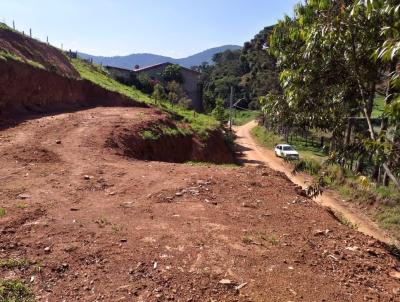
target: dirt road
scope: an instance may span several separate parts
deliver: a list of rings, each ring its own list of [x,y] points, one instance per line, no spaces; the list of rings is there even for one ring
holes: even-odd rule
[[[0,218],[0,263],[10,263],[0,266],[0,279],[21,279],[34,293],[37,301],[193,301],[255,301],[398,301],[400,294],[400,262],[388,252],[382,243],[340,224],[328,212],[313,201],[298,195],[293,184],[282,174],[265,167],[233,167],[140,161],[122,156],[109,142],[116,131],[134,131],[145,122],[159,119],[159,114],[152,109],[128,108],[96,108],[78,112],[36,117],[0,131],[0,208],[5,210]],[[21,265],[14,265],[10,259],[26,259]]]
[[[243,150],[242,159],[249,164],[255,164],[259,163],[266,164],[273,169],[285,173],[290,180],[294,183],[305,188],[312,182],[311,177],[303,173],[298,173],[295,175],[291,174],[292,168],[281,159],[276,157],[274,151],[259,145],[251,135],[251,130],[257,125],[256,121],[252,121],[244,125],[234,128],[238,137],[237,141],[238,145],[243,146]],[[352,208],[351,204],[344,202],[337,193],[328,190],[324,192],[322,196],[318,196],[315,200],[322,205],[330,208],[341,213],[350,221],[355,225],[357,225],[359,231],[389,244],[394,243],[394,240],[391,238],[372,221],[366,215],[362,214],[359,210]]]

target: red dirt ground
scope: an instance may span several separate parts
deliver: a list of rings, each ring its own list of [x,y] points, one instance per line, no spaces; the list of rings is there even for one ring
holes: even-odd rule
[[[65,112],[67,110],[78,110],[83,107],[106,106],[147,106],[120,94],[107,90],[87,80],[79,80],[62,76],[53,72],[36,68],[24,63],[13,61],[9,61],[5,62],[0,60],[0,125],[6,117],[13,116],[22,117],[29,113],[35,113],[42,112],[47,113],[53,111]]]
[[[38,301],[355,301],[400,301],[399,262],[384,249],[382,244],[339,223],[322,207],[296,193],[296,187],[281,174],[264,167],[235,167],[139,161],[118,155],[118,150],[108,147],[106,142],[116,128],[133,129],[158,118],[154,109],[136,108],[97,108],[78,112],[36,118],[0,132],[0,207],[5,208],[7,214],[0,219],[0,259],[23,258],[30,260],[32,264],[22,269],[0,268],[0,278],[22,278],[34,292]]]

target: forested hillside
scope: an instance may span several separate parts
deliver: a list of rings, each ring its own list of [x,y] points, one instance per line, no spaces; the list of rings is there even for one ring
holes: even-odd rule
[[[235,96],[235,100],[243,99],[241,106],[253,108],[259,108],[258,98],[265,95],[270,92],[275,94],[280,90],[279,86],[278,75],[276,71],[276,60],[267,52],[269,37],[274,27],[266,27],[261,31],[250,41],[245,43],[242,49],[238,50],[228,50],[213,56],[214,65],[203,64],[199,68],[203,73],[204,95],[205,108],[211,110],[215,105],[215,99],[221,99],[228,103],[230,92],[230,87],[234,87]]]

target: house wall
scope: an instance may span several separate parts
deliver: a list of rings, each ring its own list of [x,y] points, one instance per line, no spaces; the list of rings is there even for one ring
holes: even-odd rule
[[[182,85],[183,88],[187,94],[189,99],[191,99],[193,108],[198,112],[203,112],[202,93],[202,88],[200,82],[200,77],[198,73],[184,68],[182,68],[181,71],[184,81]],[[135,71],[107,66],[105,67],[113,78],[121,80],[122,79],[128,82],[131,78],[131,75],[134,74],[138,75],[141,74],[146,74],[150,78],[161,80],[161,74],[170,63],[165,64],[161,64],[148,69]]]
[[[202,112],[203,110],[202,98],[200,82],[200,77],[198,73],[182,68],[181,72],[184,79],[184,83],[182,85],[183,88],[188,95],[188,96],[192,101],[192,105],[194,109],[198,112]],[[137,71],[138,74],[142,73],[146,74],[149,78],[160,79],[161,75],[164,70],[169,64],[163,64],[165,65],[154,66],[154,68],[149,69],[141,71]]]
[[[132,74],[132,71],[119,68],[111,67],[112,66],[107,66],[105,67],[110,74],[111,77],[115,79],[123,79],[127,81],[131,80],[130,79],[130,75]]]

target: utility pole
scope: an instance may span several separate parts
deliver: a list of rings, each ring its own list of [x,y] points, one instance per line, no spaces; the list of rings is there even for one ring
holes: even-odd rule
[[[46,40],[48,45],[49,43],[49,39],[47,35]]]
[[[29,29],[30,33],[30,37],[32,38],[32,32],[31,28]]]
[[[233,117],[232,116],[233,104],[233,100],[234,90],[233,86],[231,86],[230,93],[230,109],[229,116],[230,114],[229,121],[229,127],[231,132],[232,130],[232,124],[233,120],[232,122]]]
[[[13,28],[15,31],[15,23],[13,19]]]

